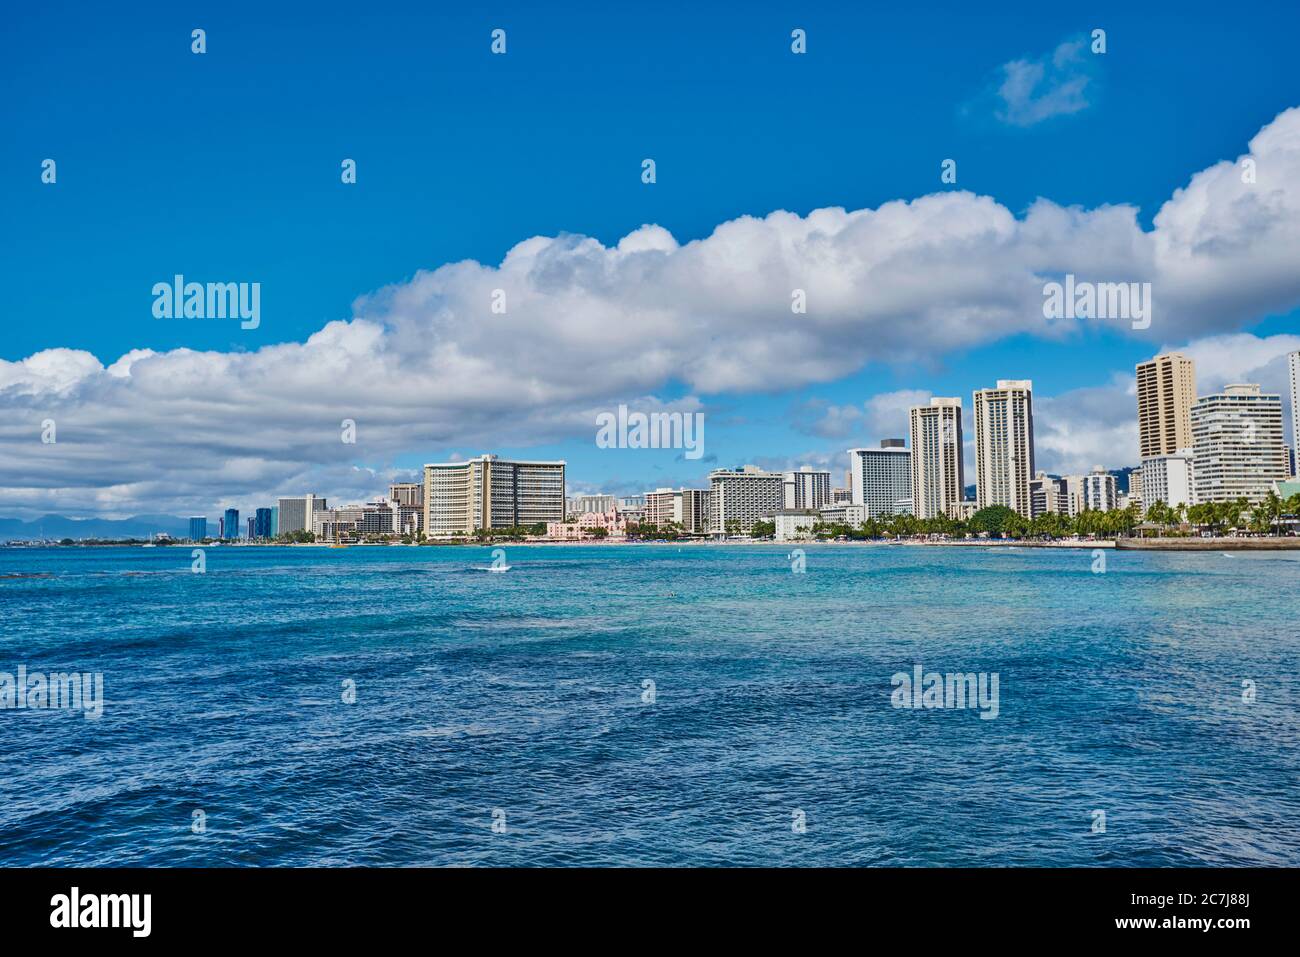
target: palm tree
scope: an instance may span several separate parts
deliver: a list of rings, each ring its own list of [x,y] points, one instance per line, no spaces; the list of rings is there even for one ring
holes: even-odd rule
[[[1280,522],[1282,512],[1283,500],[1270,488],[1261,506],[1264,511],[1266,523],[1271,531],[1277,534],[1276,527]]]

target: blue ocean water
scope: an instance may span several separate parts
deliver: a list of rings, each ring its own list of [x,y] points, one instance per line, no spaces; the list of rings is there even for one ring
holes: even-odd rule
[[[0,670],[102,672],[105,703],[98,721],[67,710],[0,710],[0,863],[14,865],[1300,865],[1300,555],[1108,553],[1102,575],[1086,550],[805,546],[806,573],[795,574],[785,546],[506,546],[508,573],[489,574],[490,548],[209,548],[205,574],[192,574],[189,548],[0,549]],[[977,710],[893,708],[891,675],[923,670],[999,674],[999,716],[986,721]],[[1255,700],[1243,701],[1243,681],[1255,682]]]

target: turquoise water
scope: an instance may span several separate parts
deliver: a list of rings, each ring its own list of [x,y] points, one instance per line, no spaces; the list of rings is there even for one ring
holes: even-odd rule
[[[1088,551],[805,546],[806,574],[792,574],[787,547],[668,546],[505,547],[509,572],[489,574],[490,548],[209,548],[206,574],[192,574],[189,548],[0,549],[0,670],[102,672],[105,702],[97,721],[68,710],[0,710],[0,860],[12,865],[616,865],[1087,865],[1300,864],[1300,601],[1300,555],[1109,553],[1101,575]],[[999,674],[999,716],[983,721],[978,710],[894,708],[891,676],[923,670]],[[1255,682],[1256,700],[1243,702],[1243,679]],[[1105,810],[1105,833],[1093,833],[1096,810]]]

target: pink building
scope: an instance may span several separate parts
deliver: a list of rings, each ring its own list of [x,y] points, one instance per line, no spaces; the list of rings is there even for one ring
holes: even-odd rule
[[[581,514],[571,521],[547,523],[547,538],[560,541],[576,541],[593,540],[592,530],[605,529],[605,539],[619,539],[626,538],[626,522],[616,510],[606,512],[590,512]]]

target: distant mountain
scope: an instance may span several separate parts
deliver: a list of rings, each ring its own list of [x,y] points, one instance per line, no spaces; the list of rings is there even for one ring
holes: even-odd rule
[[[188,537],[188,518],[162,515],[140,515],[118,520],[93,518],[80,519],[50,514],[28,521],[0,517],[0,541],[71,538],[75,540],[86,538],[148,538],[150,534],[164,532],[174,537]]]

